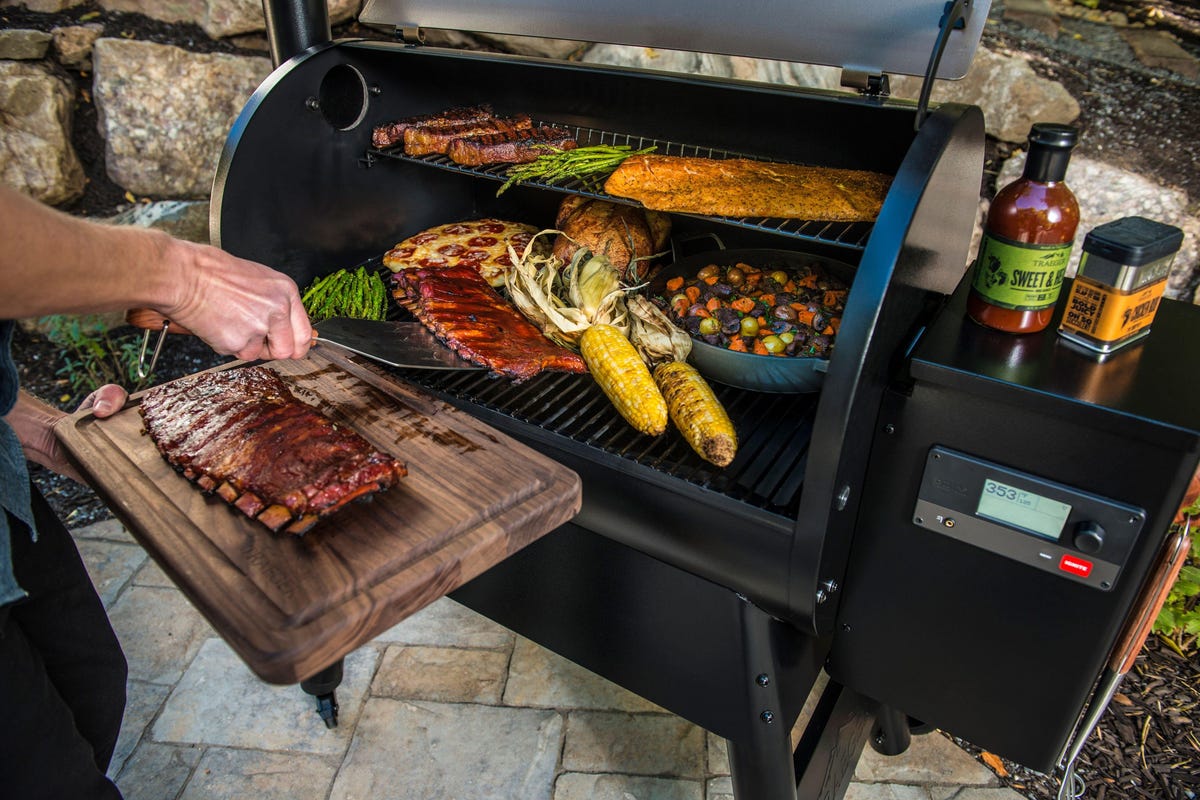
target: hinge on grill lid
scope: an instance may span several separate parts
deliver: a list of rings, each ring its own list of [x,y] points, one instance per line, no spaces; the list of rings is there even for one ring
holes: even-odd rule
[[[869,97],[886,97],[890,95],[890,82],[888,76],[882,73],[872,73],[867,71],[847,69],[842,70],[840,84],[844,87],[857,90],[861,95]]]
[[[414,46],[424,45],[425,35],[422,28],[418,26],[397,26],[394,31],[395,38],[404,44]]]
[[[938,67],[952,31],[966,29],[966,17],[970,7],[970,0],[947,0],[940,20],[938,24],[939,32],[927,67],[918,101],[914,130],[918,130],[927,115],[930,96]]]

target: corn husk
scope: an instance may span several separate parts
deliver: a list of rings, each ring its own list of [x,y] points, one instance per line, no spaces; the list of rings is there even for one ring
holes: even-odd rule
[[[515,306],[549,338],[562,346],[578,350],[580,337],[590,325],[598,323],[610,324],[628,336],[629,323],[624,301],[625,290],[621,287],[618,274],[605,256],[595,256],[586,250],[578,250],[568,265],[564,266],[558,257],[535,252],[534,243],[542,235],[557,235],[559,231],[545,230],[538,233],[520,255],[509,245],[510,258],[514,264],[505,272],[505,283],[508,294]]]
[[[692,339],[686,332],[674,325],[662,311],[644,296],[635,294],[625,298],[630,320],[630,339],[646,363],[652,367],[663,362],[675,361],[686,362],[692,347]]]

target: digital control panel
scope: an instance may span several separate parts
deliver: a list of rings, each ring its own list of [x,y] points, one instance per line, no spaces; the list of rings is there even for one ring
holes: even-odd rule
[[[935,445],[929,452],[912,520],[915,525],[1103,591],[1111,590],[1146,519],[1144,510]]]

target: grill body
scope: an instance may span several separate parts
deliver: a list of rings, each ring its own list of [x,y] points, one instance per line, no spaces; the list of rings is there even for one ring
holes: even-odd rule
[[[396,242],[431,225],[486,216],[550,222],[564,191],[593,192],[595,188],[516,186],[497,199],[500,175],[371,151],[371,127],[400,117],[482,102],[573,128],[588,141],[655,142],[668,152],[729,154],[880,171],[896,176],[879,218],[872,226],[674,216],[676,237],[717,232],[730,247],[800,248],[856,266],[846,311],[823,389],[815,395],[768,395],[717,386],[743,441],[738,457],[726,471],[703,463],[674,433],[653,441],[630,431],[587,376],[545,375],[517,386],[476,373],[388,372],[390,380],[414,382],[576,470],[583,480],[583,508],[576,518],[456,592],[456,598],[537,642],[726,738],[738,799],[841,798],[871,729],[889,731],[903,750],[909,713],[1035,765],[1053,762],[1135,594],[1197,454],[1187,442],[1126,501],[1146,510],[1145,525],[1113,591],[1085,595],[916,529],[910,521],[922,455],[939,442],[1028,469],[1020,448],[1059,434],[1062,414],[1046,416],[1040,387],[1011,386],[1005,412],[1031,423],[1028,443],[979,443],[969,433],[995,381],[944,381],[979,365],[921,366],[912,354],[926,331],[962,314],[946,301],[963,278],[982,169],[983,127],[979,109],[950,104],[939,107],[914,131],[914,105],[877,98],[372,42],[318,43],[277,68],[241,113],[221,158],[212,205],[214,240],[233,253],[274,265],[305,285],[319,275],[376,259]],[[957,708],[942,692],[949,669],[979,670],[957,686],[976,693],[1003,688],[999,669],[984,666],[995,650],[981,631],[964,631],[966,656],[940,638],[978,613],[1033,612],[964,586],[963,570],[981,571],[1037,596],[1036,606],[1094,614],[1096,631],[1047,656],[1045,669],[1077,671],[1046,711],[1046,735],[1018,742],[1033,706]],[[789,731],[832,648],[834,675],[798,748],[791,747]],[[1047,465],[1051,477],[1122,498],[1066,456]],[[920,667],[925,650],[944,660],[942,670]],[[1005,643],[1011,655],[1023,639],[1018,625]],[[1162,454],[1135,448],[1130,458],[1154,460]],[[913,596],[908,577],[917,578],[928,599]],[[944,557],[960,571],[943,575],[936,566]],[[902,436],[880,434],[902,420]]]

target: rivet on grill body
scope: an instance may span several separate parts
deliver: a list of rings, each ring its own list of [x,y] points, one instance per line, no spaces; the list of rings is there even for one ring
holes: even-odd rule
[[[760,719],[765,723],[769,724],[773,723],[774,719],[774,715],[772,711],[768,710],[763,710],[760,715]]]
[[[770,679],[768,675],[764,673],[765,674],[759,674],[756,678],[756,683],[761,687],[766,687],[770,684]]]
[[[370,85],[368,89],[369,94],[373,96],[378,96],[382,94],[382,90],[380,86],[376,85]]]
[[[316,112],[320,111],[320,101],[315,97],[308,97],[305,102],[305,106],[309,111]]]
[[[894,434],[896,429],[894,425],[888,422],[883,429],[884,433],[890,435]]]
[[[825,589],[818,589],[815,594],[816,604],[822,604],[826,602],[828,598],[828,594]]]
[[[839,585],[836,580],[832,579],[827,579],[821,583],[822,587],[828,592],[831,593],[835,592],[839,589]]]

